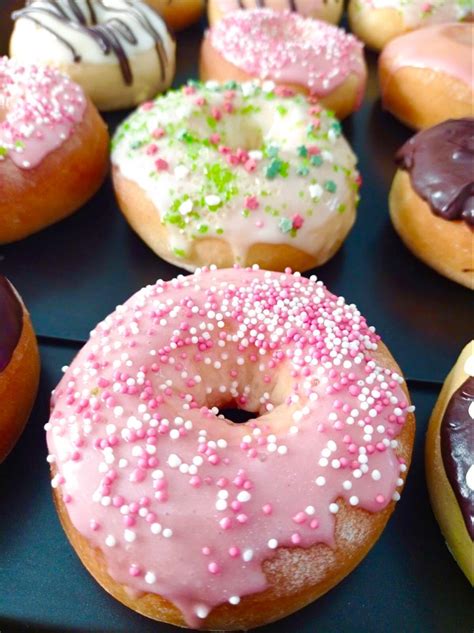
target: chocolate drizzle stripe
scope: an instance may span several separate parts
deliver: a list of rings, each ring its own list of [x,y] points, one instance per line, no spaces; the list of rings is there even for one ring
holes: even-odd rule
[[[474,118],[464,118],[465,119],[450,120],[418,133],[402,146],[396,156],[396,161],[400,168],[405,170],[409,173],[411,184],[418,195],[428,203],[432,212],[446,220],[462,220],[474,229]]]
[[[30,0],[25,8],[13,13],[12,17],[15,21],[21,18],[28,19],[51,33],[65,46],[70,50],[75,63],[79,63],[82,58],[74,46],[52,28],[45,25],[40,19],[41,15],[50,17],[78,31],[87,35],[99,45],[103,53],[107,55],[113,52],[119,63],[124,83],[130,86],[134,81],[129,59],[120,39],[125,41],[132,45],[137,45],[139,40],[129,25],[125,21],[126,17],[132,15],[143,30],[147,32],[155,42],[155,49],[159,60],[162,82],[166,76],[166,64],[168,60],[164,43],[160,34],[140,7],[129,5],[125,8],[116,8],[107,6],[100,0],[100,5],[104,10],[124,15],[124,19],[115,16],[101,24],[98,23],[92,0],[86,0],[87,16],[75,0],[68,0],[67,4],[71,12],[72,18],[56,0],[50,0],[39,6],[35,6],[34,0]]]
[[[466,477],[468,472],[474,461],[474,421],[469,414],[469,407],[474,401],[474,377],[470,377],[453,393],[444,413],[440,429],[440,439],[442,458],[446,474],[457,500],[470,538],[474,541],[474,492],[469,488]]]
[[[21,335],[23,324],[23,311],[22,306],[9,283],[4,276],[0,275],[0,372],[4,371],[10,362]]]

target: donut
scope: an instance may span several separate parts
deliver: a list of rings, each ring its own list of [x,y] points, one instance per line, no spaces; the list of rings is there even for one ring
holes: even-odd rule
[[[353,569],[378,538],[400,496],[412,450],[414,431],[413,411],[401,373],[386,347],[354,306],[328,292],[320,281],[287,272],[275,273],[254,268],[218,270],[214,267],[144,288],[97,326],[53,393],[52,415],[46,425],[54,498],[68,538],[87,569],[110,594],[142,615],[177,625],[214,630],[244,630],[284,617],[326,592]],[[226,407],[237,407],[259,416],[239,425],[225,418]]]
[[[26,7],[11,14],[16,24],[10,41],[10,56],[22,63],[36,63],[55,67],[78,83],[100,110],[113,110],[132,107],[167,89],[171,84],[175,70],[175,43],[161,17],[140,0],[73,0],[61,4],[53,0],[28,0]]]
[[[318,97],[324,107],[333,110],[340,120],[360,107],[365,90],[367,71],[363,54],[363,45],[355,37],[328,23],[303,17],[297,13],[285,11],[276,12],[270,9],[254,9],[246,11],[238,11],[227,15],[206,32],[201,49],[200,60],[200,76],[202,80],[216,80],[222,82],[230,80],[245,81],[250,79],[271,80],[283,86]]]
[[[474,50],[474,24],[446,24],[429,26],[395,38],[384,49],[379,59],[379,74],[383,107],[411,128],[420,129],[430,127],[448,119],[474,116],[474,76],[472,72],[472,61]]]
[[[290,265],[300,270],[310,269],[327,261],[339,248],[354,222],[359,176],[355,169],[355,157],[342,135],[340,122],[306,97],[276,88],[270,81],[262,87],[254,83],[192,83],[142,106],[118,128],[112,144],[113,179],[119,206],[133,229],[163,259],[191,271],[200,266],[214,264],[223,269],[236,263],[281,270]]]
[[[79,86],[55,70],[32,65],[24,66],[5,57],[0,57],[0,244],[21,239],[69,215],[83,205],[100,188],[108,169],[109,138],[106,127],[92,103],[87,99]]]
[[[474,287],[474,118],[450,120],[416,134],[398,152],[396,158],[399,168],[395,176],[389,196],[390,214],[394,227],[407,247],[424,262],[448,278],[469,288]]]
[[[205,0],[145,0],[147,4],[157,11],[163,18],[169,27],[174,30],[179,30],[185,28],[190,25],[199,20],[204,8]]]
[[[381,50],[394,38],[407,32],[430,25],[461,21],[473,18],[473,6],[470,0],[435,0],[431,2],[424,0],[350,0],[348,8],[348,16],[351,29],[367,46],[377,51]]]
[[[472,442],[474,421],[474,341],[471,341],[464,349],[445,381],[431,417],[426,438],[426,476],[432,507],[450,551],[471,584],[474,584],[474,510],[473,503],[474,481],[474,455]]]
[[[209,0],[208,5],[208,19],[211,27],[224,16],[237,10],[245,10],[257,8],[269,8],[278,11],[290,10],[298,13],[305,17],[309,17],[336,24],[340,21],[344,5],[343,0]]]
[[[18,439],[27,421],[37,393],[40,367],[38,350],[35,336],[29,315],[21,299],[13,287],[4,276],[0,274],[0,400],[1,404],[0,411],[0,463],[4,460]]]

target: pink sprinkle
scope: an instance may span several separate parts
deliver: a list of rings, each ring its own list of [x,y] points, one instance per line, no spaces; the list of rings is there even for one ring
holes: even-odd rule
[[[133,577],[135,577],[140,576],[141,572],[140,568],[137,565],[133,564],[129,566],[129,574]]]
[[[168,170],[169,166],[168,162],[165,160],[160,158],[155,161],[155,166],[157,170],[162,171]]]
[[[208,566],[208,571],[213,574],[219,574],[221,570],[220,566],[215,562],[210,562]]]
[[[292,219],[292,224],[294,229],[299,229],[303,226],[304,220],[304,219],[301,215],[297,214],[295,214]]]
[[[293,544],[298,545],[301,541],[301,536],[297,533],[293,533],[291,537],[291,540]]]
[[[157,153],[158,151],[158,147],[157,145],[153,143],[148,146],[146,152],[147,155],[153,155]]]
[[[262,507],[262,511],[265,515],[269,515],[272,514],[272,505],[268,503]]]
[[[217,145],[220,143],[221,137],[218,133],[212,133],[209,139],[211,143]]]
[[[299,512],[293,517],[293,521],[298,524],[301,524],[305,522],[307,517],[305,513],[303,512]]]
[[[208,546],[204,546],[201,551],[202,551],[202,554],[206,556],[210,555],[211,551],[209,547]]]
[[[213,107],[211,111],[212,117],[217,121],[218,121],[222,118],[222,114],[220,110],[217,107]]]
[[[148,111],[152,109],[154,104],[153,101],[147,101],[149,102],[144,102],[141,107],[142,110],[144,111]]]
[[[165,134],[165,132],[164,128],[160,127],[158,127],[158,128],[154,130],[152,134],[153,138],[158,139],[162,138]]]
[[[245,513],[241,513],[236,516],[236,520],[240,523],[243,524],[247,523],[248,519],[248,517]]]
[[[230,556],[233,558],[239,557],[240,555],[240,551],[239,547],[235,546],[231,546],[228,551]]]
[[[385,502],[385,498],[382,494],[378,494],[375,498],[376,502],[380,504],[383,504]]]

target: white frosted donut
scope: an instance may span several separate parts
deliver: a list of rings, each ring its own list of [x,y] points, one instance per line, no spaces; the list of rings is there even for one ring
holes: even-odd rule
[[[209,0],[208,5],[208,18],[211,26],[224,16],[237,10],[245,10],[257,8],[268,8],[280,11],[289,10],[297,12],[306,17],[310,17],[336,24],[340,21],[344,5],[343,0]]]
[[[401,374],[389,352],[355,306],[331,294],[317,279],[252,269],[210,270],[145,287],[97,326],[54,392],[51,417],[46,427],[55,501],[67,535],[86,567],[108,592],[141,614],[170,623],[209,630],[247,630],[287,615],[329,590],[355,567],[379,536],[400,495],[410,459],[414,433],[413,409]],[[260,417],[238,425],[225,418],[225,408],[236,406]]]
[[[194,82],[142,106],[117,130],[113,141],[112,158],[115,188],[121,208],[133,228],[155,252],[168,261],[189,270],[212,263],[224,268],[235,263],[244,265],[257,264],[276,270],[291,266],[299,270],[309,269],[328,260],[341,245],[355,219],[359,175],[355,168],[356,160],[341,132],[340,122],[310,98],[275,86],[272,82],[239,84],[232,82],[222,85],[212,82],[204,84]]]
[[[350,0],[348,11],[351,30],[372,49],[380,50],[392,39],[406,32],[422,27],[431,25],[465,20],[473,16],[473,3],[467,0]]]
[[[167,89],[173,80],[175,68],[175,43],[162,19],[155,11],[139,0],[72,0],[68,2],[55,2],[51,0],[30,0],[24,8],[12,14],[16,22],[10,43],[10,55],[22,63],[36,63],[56,67],[80,84],[100,110],[110,110],[131,107]]]

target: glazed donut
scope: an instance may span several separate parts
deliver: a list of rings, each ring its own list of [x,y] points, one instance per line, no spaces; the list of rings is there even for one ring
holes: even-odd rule
[[[250,79],[271,80],[283,86],[318,97],[324,107],[333,110],[338,118],[342,119],[360,106],[365,90],[367,71],[363,54],[363,45],[355,37],[332,25],[287,11],[279,12],[268,9],[255,9],[247,11],[240,11],[227,15],[205,34],[200,54],[200,76],[202,80],[216,80],[221,82],[230,80],[245,81]]]
[[[120,208],[134,230],[163,259],[189,270],[212,263],[223,269],[235,263],[243,265],[257,264],[279,271],[290,265],[300,270],[310,269],[325,262],[338,250],[354,222],[359,176],[355,169],[355,157],[342,135],[339,121],[306,98],[277,88],[270,82],[261,87],[254,83],[200,84],[193,82],[183,88],[146,103],[118,128],[112,144],[113,181]]]
[[[108,134],[104,123],[92,103],[87,99],[79,86],[55,70],[33,66],[23,66],[5,57],[0,57],[0,243],[11,242],[25,237],[69,215],[83,205],[102,184],[108,168]]]
[[[77,82],[100,110],[112,110],[132,107],[168,88],[173,80],[175,69],[175,43],[159,15],[140,0],[75,0],[59,3],[53,0],[29,0],[26,7],[13,13],[13,18],[16,22],[10,43],[10,56],[22,63],[37,63],[57,68]]]
[[[415,29],[433,24],[437,24],[460,21],[472,18],[473,10],[471,3],[460,0],[435,0],[431,2],[424,0],[350,0],[348,8],[349,23],[352,31],[369,47],[378,51],[383,49],[389,41],[402,34]]]
[[[0,463],[4,460],[18,439],[26,423],[36,396],[39,379],[39,355],[35,336],[29,315],[23,303],[13,287],[4,276],[0,274],[0,439]]]
[[[426,476],[433,510],[451,552],[471,584],[474,583],[474,515],[473,501],[474,485],[474,449],[472,440],[474,423],[474,341],[471,341],[464,349],[445,381],[430,420],[426,441]]]
[[[474,119],[458,119],[445,122],[415,135],[400,149],[396,157],[399,168],[395,176],[389,198],[390,215],[395,228],[408,248],[427,264],[448,278],[470,288],[474,287]]]
[[[297,12],[303,16],[317,19],[336,24],[340,21],[344,5],[343,0],[209,0],[208,5],[208,19],[211,27],[224,16],[237,10],[245,10],[259,8],[269,8],[278,11],[282,11],[289,10]]]
[[[450,118],[460,118],[474,115],[474,76],[472,70],[472,63],[474,48],[474,23],[436,25],[417,30],[394,39],[384,49],[379,59],[379,74],[383,107],[408,126],[417,129],[427,128]]]
[[[145,2],[158,12],[163,18],[169,27],[174,30],[180,30],[190,25],[199,20],[204,8],[205,0],[145,0]]]
[[[396,362],[356,308],[328,292],[321,282],[296,275],[255,269],[207,270],[144,288],[97,326],[55,390],[51,417],[46,427],[55,501],[68,538],[88,570],[111,595],[141,614],[176,625],[217,630],[245,630],[285,616],[324,594],[355,567],[379,536],[400,496],[411,454],[414,434],[413,408]],[[219,413],[230,405],[261,416],[242,424],[234,424]]]

